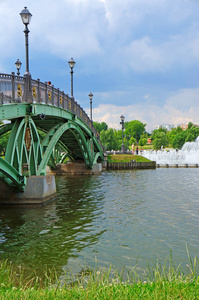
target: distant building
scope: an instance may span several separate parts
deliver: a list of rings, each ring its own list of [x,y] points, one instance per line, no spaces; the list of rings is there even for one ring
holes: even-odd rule
[[[181,124],[180,127],[184,130],[186,130],[188,127],[188,123],[184,124]]]
[[[189,122],[185,123],[177,124],[176,125],[168,124],[159,125],[157,128],[157,129],[162,128],[166,129],[167,131],[171,131],[172,128],[176,128],[179,127],[183,129],[184,130],[186,130],[188,127]],[[193,123],[193,125],[196,125],[194,126],[199,127],[199,120],[197,123]]]
[[[161,128],[166,129],[168,131],[172,130],[170,129],[177,127],[175,125],[171,124],[162,124],[164,125],[160,125],[159,124],[158,129]]]

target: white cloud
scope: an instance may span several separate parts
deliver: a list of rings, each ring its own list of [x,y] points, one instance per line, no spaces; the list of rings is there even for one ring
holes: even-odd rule
[[[41,51],[52,51],[55,55],[63,57],[64,53],[66,55],[71,50],[76,56],[80,56],[94,52],[98,54],[101,50],[97,36],[103,28],[100,23],[104,12],[104,5],[98,0],[72,0],[62,0],[54,1],[50,0],[34,1],[27,0],[27,6],[33,17],[29,26],[30,32],[31,47]],[[23,41],[24,39],[23,33],[21,33],[24,29],[19,14],[24,6],[24,1],[20,0],[19,1],[9,0],[5,1],[1,0],[0,7],[0,29],[1,39],[0,44],[5,50],[5,55],[10,49],[10,52],[15,51],[11,45],[19,46],[18,40]],[[9,23],[7,20],[9,15]]]
[[[111,0],[60,0],[56,1],[50,0],[35,1],[27,0],[27,6],[33,16],[30,26],[30,43],[33,50],[40,52],[47,52],[60,58],[71,56],[71,55],[80,59],[90,55],[95,55],[98,60],[100,56],[100,63],[106,67],[104,62],[110,61],[109,67],[130,65],[133,70],[137,72],[162,71],[173,67],[174,63],[188,64],[195,60],[199,61],[199,27],[197,21],[195,9],[199,8],[194,2],[178,0],[174,3],[170,0],[125,0],[121,1]],[[18,48],[23,49],[24,38],[23,33],[23,26],[19,14],[25,3],[21,0],[17,1],[13,0],[1,0],[0,7],[0,30],[1,38],[0,42],[1,52],[7,57],[19,51]],[[9,22],[6,20],[9,15]],[[191,21],[188,20],[192,17]]]
[[[46,8],[49,15],[46,19],[38,12],[36,21],[37,25],[35,24],[37,36],[34,35],[35,40],[42,40],[43,50],[45,50],[45,46],[55,55],[62,57],[70,52],[73,56],[80,57],[94,53],[99,54],[102,50],[98,38],[98,34],[103,29],[100,25],[100,20],[103,21],[102,17],[103,15],[103,4],[101,4],[97,1],[86,0],[82,1],[78,0],[74,1],[68,0],[60,0],[59,6],[55,1],[43,1],[41,9],[45,12]],[[43,30],[43,34],[39,38],[38,33],[41,27]]]
[[[163,26],[166,22],[174,24],[182,22],[193,15],[194,10],[198,8],[198,4],[197,1],[175,0],[175,2],[172,0],[125,0],[121,1],[111,0],[100,0],[104,3],[106,11],[106,16],[112,29],[119,28],[125,24],[129,24],[130,30],[132,25],[137,26],[146,20],[150,22],[146,23],[146,27],[150,27],[155,20],[157,19],[162,21]],[[161,24],[159,24],[160,29],[161,28]],[[151,15],[151,20],[149,19]],[[126,27],[127,31],[129,29]]]
[[[138,120],[146,124],[147,124],[146,129],[149,132],[159,125],[166,124],[172,124],[177,125],[181,123],[194,122],[198,122],[199,118],[198,114],[199,108],[199,100],[198,102],[199,89],[186,89],[188,90],[179,91],[173,96],[168,98],[165,105],[159,105],[148,102],[144,104],[135,104],[126,106],[122,105],[121,106],[117,106],[113,104],[102,104],[97,107],[93,109],[93,117],[94,121],[101,122],[106,122],[110,128],[120,129],[120,116],[122,113],[125,117],[125,121]],[[87,111],[89,115],[89,110],[87,107]]]
[[[164,69],[169,65],[165,65],[165,59],[164,54],[161,48],[155,47],[152,42],[149,37],[145,37],[140,40],[136,40],[132,42],[129,46],[123,49],[123,52],[126,59],[133,70],[138,71],[144,72],[149,71],[160,71]]]
[[[99,121],[103,119],[112,127],[119,126],[119,118],[122,113],[129,119],[139,119],[151,129],[158,124],[179,122],[190,118],[191,121],[197,121],[197,93],[198,95],[196,76],[198,72],[199,58],[199,25],[198,20],[199,2],[194,0],[93,0],[33,0],[26,0],[26,4],[33,16],[29,27],[30,31],[30,57],[31,73],[38,74],[36,78],[41,78],[41,69],[43,78],[48,78],[59,83],[58,87],[65,86],[65,80],[70,85],[70,74],[65,78],[66,61],[71,57],[75,59],[78,66],[75,70],[75,88],[81,96],[85,91],[85,87],[94,92],[99,103],[107,103],[99,106],[97,111],[94,107],[94,115]],[[10,73],[17,58],[21,59],[24,69],[25,62],[24,39],[24,28],[19,15],[24,6],[24,0],[0,0],[0,45],[1,51],[0,72]],[[167,96],[172,87],[173,95]],[[170,74],[174,77],[171,85]],[[51,70],[51,65],[55,66],[55,70]],[[48,69],[42,66],[48,64]],[[142,89],[142,93],[135,88]],[[116,105],[122,102],[122,106]],[[63,63],[63,77],[62,70]]]
[[[181,90],[177,93],[168,98],[165,106],[166,108],[168,107],[169,108],[176,109],[184,113],[190,112],[192,108],[193,109],[197,111],[199,104],[199,88],[197,89],[183,89]]]
[[[120,54],[125,58],[126,64],[122,61],[123,66],[129,65],[134,71],[141,72],[164,72],[178,66],[189,66],[195,64],[199,65],[199,40],[198,36],[199,32],[199,26],[192,31],[185,32],[181,35],[175,36],[171,36],[168,40],[164,41],[157,42],[146,36],[138,40],[134,40],[131,44],[119,50]]]

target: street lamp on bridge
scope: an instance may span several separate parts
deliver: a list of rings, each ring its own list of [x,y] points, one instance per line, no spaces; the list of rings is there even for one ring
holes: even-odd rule
[[[15,65],[17,70],[17,74],[19,77],[20,73],[20,69],[22,64],[20,60],[18,58],[16,62],[15,63]]]
[[[127,149],[130,149],[128,148],[129,144],[129,141],[131,137],[130,133],[129,135],[125,135],[125,137],[127,141]]]
[[[32,97],[31,92],[31,75],[29,71],[29,52],[28,35],[30,31],[29,32],[28,26],[30,23],[32,15],[27,8],[28,7],[24,7],[20,14],[22,21],[25,26],[25,31],[24,29],[25,37],[25,41],[26,59],[26,71],[24,75],[26,78],[26,93],[27,93],[26,97],[29,98],[26,100],[31,100]]]
[[[124,141],[123,143],[124,137],[124,133],[123,135],[124,127],[124,121],[125,117],[122,115],[120,116],[121,122],[120,123],[122,126],[122,143],[121,152],[124,153]]]
[[[24,31],[25,35],[25,39],[26,55],[26,69],[25,76],[26,74],[30,75],[29,70],[29,57],[28,40],[28,35],[30,31],[29,32],[28,26],[30,23],[32,15],[27,8],[28,7],[24,7],[24,8],[21,12],[20,14],[22,21],[25,26],[25,30]]]
[[[73,69],[76,63],[73,59],[72,57],[68,62],[70,69],[71,67],[71,73],[70,71],[71,75],[71,98],[73,98],[73,73],[74,73]]]
[[[88,96],[89,96],[90,102],[90,119],[92,122],[92,104],[93,94],[90,92]]]

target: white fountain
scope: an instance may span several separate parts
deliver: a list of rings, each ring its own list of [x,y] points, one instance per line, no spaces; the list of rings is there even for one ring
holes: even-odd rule
[[[177,165],[184,164],[199,164],[199,137],[197,137],[195,141],[196,142],[186,142],[183,146],[181,150],[175,149],[169,150],[171,149],[164,149],[156,151],[154,150],[149,150],[151,151],[144,150],[142,155],[147,158],[153,161],[156,161],[157,164],[179,164]]]

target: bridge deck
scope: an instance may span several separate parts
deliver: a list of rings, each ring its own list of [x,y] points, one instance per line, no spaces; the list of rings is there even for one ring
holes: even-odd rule
[[[75,100],[47,83],[43,83],[38,80],[31,80],[31,91],[27,87],[28,85],[26,77],[16,76],[13,72],[11,75],[5,74],[0,74],[0,122],[8,119],[10,123],[0,126],[0,137],[7,132],[10,132],[8,143],[6,150],[5,160],[11,167],[7,171],[5,165],[0,163],[1,174],[5,173],[0,179],[5,181],[9,176],[9,172],[13,172],[10,185],[15,184],[20,190],[25,183],[25,179],[22,184],[21,176],[45,175],[45,168],[47,164],[55,167],[57,163],[61,162],[67,156],[73,161],[83,160],[88,168],[92,168],[93,164],[103,160],[102,146],[97,132],[94,127],[92,122],[85,112]],[[15,170],[19,176],[19,182],[15,177]]]

